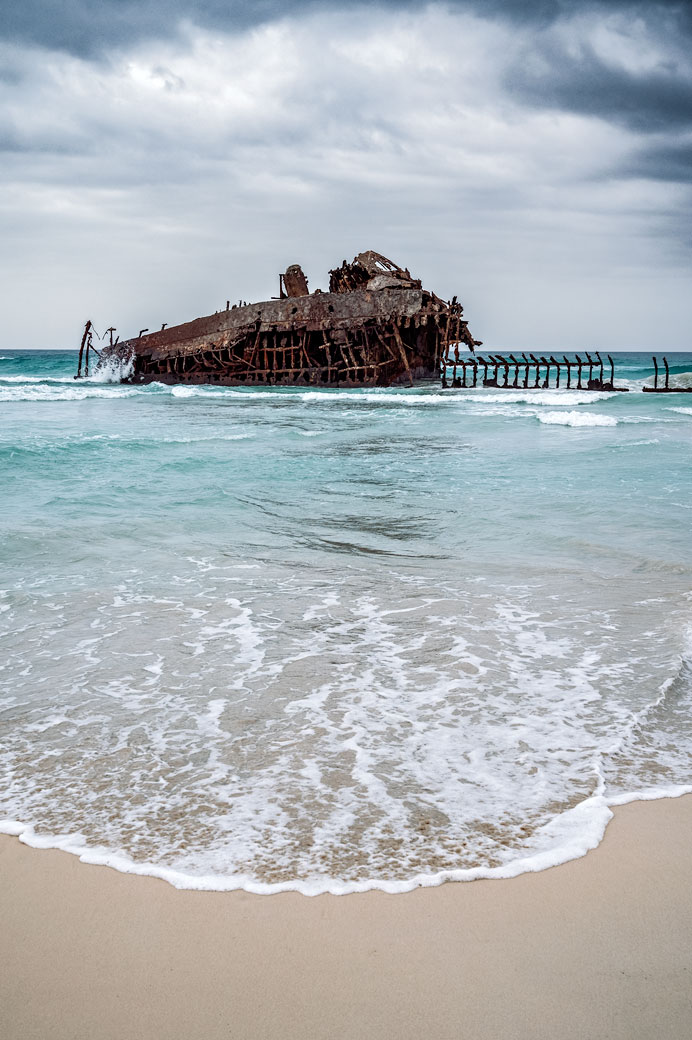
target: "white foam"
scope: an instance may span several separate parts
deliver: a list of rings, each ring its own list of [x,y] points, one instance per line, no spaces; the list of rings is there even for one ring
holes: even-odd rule
[[[72,386],[76,383],[80,385],[103,384],[118,384],[131,376],[133,368],[132,362],[120,364],[109,362],[92,369],[88,376],[83,375],[77,380],[74,375],[63,376],[53,375],[32,375],[26,374],[0,375],[0,385],[8,383],[27,384],[37,384],[49,386],[56,385],[67,385]]]
[[[120,595],[102,614],[110,623],[132,617],[132,634],[139,629],[142,610],[132,611],[133,602],[146,607],[148,640],[162,649],[141,666],[147,677],[138,687],[119,677],[107,694],[127,711],[118,728],[118,746],[127,757],[126,773],[136,801],[127,808],[127,789],[112,803],[130,833],[173,814],[176,838],[193,806],[211,799],[220,807],[211,831],[222,844],[167,865],[145,857],[136,861],[114,842],[95,845],[76,832],[41,833],[14,817],[0,823],[0,829],[33,846],[61,848],[90,863],[102,863],[124,872],[159,877],[178,888],[340,894],[375,889],[390,893],[478,878],[505,878],[550,867],[585,854],[599,843],[611,814],[609,804],[683,792],[683,784],[607,798],[598,765],[591,765],[593,793],[536,829],[522,848],[500,847],[501,864],[404,872],[393,878],[380,869],[365,877],[311,870],[277,882],[261,881],[262,871],[231,869],[256,855],[280,866],[284,842],[292,842],[286,793],[304,791],[325,816],[314,823],[311,848],[340,849],[351,840],[350,831],[362,821],[362,852],[372,855],[366,823],[370,806],[378,806],[386,832],[414,838],[405,803],[385,781],[381,768],[396,757],[398,774],[408,792],[432,791],[431,809],[449,816],[448,831],[460,833],[470,805],[480,820],[497,818],[498,809],[524,803],[530,810],[536,793],[553,791],[559,803],[561,776],[592,755],[593,734],[583,725],[598,702],[598,718],[616,723],[619,733],[630,716],[605,705],[598,687],[616,673],[612,664],[601,665],[601,643],[613,626],[602,616],[602,634],[580,651],[569,626],[561,633],[515,601],[497,602],[483,619],[483,599],[474,595],[474,611],[435,615],[432,608],[445,605],[440,593],[407,604],[391,597],[381,605],[371,594],[343,609],[338,583],[319,600],[319,609],[298,609],[310,644],[284,642],[278,659],[271,658],[275,619],[227,596],[222,610],[196,595],[190,608],[178,601],[137,594]],[[227,758],[236,756],[232,734],[223,726],[226,710],[237,718],[246,691],[254,690],[246,710],[263,715],[258,692],[274,682],[285,699],[298,665],[301,691],[293,690],[283,711],[290,724],[271,738],[282,719],[273,706],[262,732],[262,758],[243,779]],[[168,641],[174,629],[177,643],[187,645],[187,632],[195,633],[203,656],[215,655],[219,664],[234,663],[220,693],[213,668],[200,674],[201,688],[210,691],[191,715],[175,689],[180,680]],[[430,633],[445,632],[445,620],[453,621],[455,635],[437,666],[416,680]],[[73,710],[50,723],[84,728],[83,742],[102,716],[86,703],[82,720]],[[107,665],[95,639],[80,640],[77,650],[104,683]],[[142,744],[155,750],[152,777],[133,766],[148,717],[157,722]],[[157,763],[180,749],[187,765],[174,784]],[[326,779],[334,761],[345,755],[354,762],[335,792]],[[272,615],[280,609],[282,595],[296,596],[296,586],[272,587]],[[520,765],[524,754],[541,766],[541,785]],[[304,683],[317,662],[330,660],[321,682]],[[193,560],[218,586],[220,567]],[[166,613],[162,638],[155,635],[156,607]],[[193,802],[181,801],[181,776],[186,775]],[[121,642],[132,653],[132,635],[125,630]],[[322,750],[311,744],[316,731],[322,734]],[[158,774],[162,802],[151,790]],[[271,765],[273,738],[281,754]],[[494,676],[497,660],[509,671]],[[196,674],[185,669],[186,685]],[[638,662],[625,662],[636,674]],[[369,825],[377,839],[379,823]]]
[[[650,555],[639,526],[618,500],[630,530],[612,551],[568,514],[561,548],[543,545],[540,560],[522,561],[511,538],[484,546],[474,527],[497,509],[498,528],[540,493],[554,469],[522,470],[537,476],[527,497],[489,490],[497,474],[492,443],[478,436],[478,454],[449,455],[450,481],[430,499],[424,469],[407,455],[413,440],[459,446],[459,418],[491,412],[523,421],[517,452],[542,439],[533,417],[594,419],[591,409],[544,407],[498,395],[495,404],[462,393],[408,395],[447,408],[447,414],[395,414],[408,392],[253,390],[197,387],[107,386],[79,383],[78,388],[114,399],[121,393],[165,395],[135,433],[128,416],[104,426],[123,440],[109,462],[131,466],[124,448],[154,428],[157,443],[258,437],[267,453],[247,467],[243,449],[228,451],[243,464],[209,480],[199,511],[141,548],[108,505],[107,558],[79,569],[55,552],[39,570],[19,560],[3,616],[12,653],[3,657],[16,711],[1,753],[11,832],[130,872],[157,875],[180,887],[258,891],[399,891],[449,880],[511,876],[581,855],[599,841],[609,816],[610,799],[684,784],[689,768],[660,741],[641,752],[648,730],[622,747],[635,708],[645,704],[668,659],[656,640],[674,640],[676,596],[685,569],[675,570],[674,539]],[[145,525],[174,498],[189,503],[188,484],[176,486],[176,452],[164,452],[162,478],[141,501]],[[50,444],[99,426],[42,421],[29,443]],[[414,565],[359,557],[358,548],[398,547],[407,538]],[[331,401],[369,401],[378,402],[367,416],[342,409],[336,423],[326,422]],[[338,466],[322,444],[311,459],[296,440],[324,426]],[[99,453],[84,451],[85,469],[70,469],[70,488],[99,467]],[[685,486],[670,473],[672,523],[678,523]],[[455,549],[438,564],[425,559],[426,546],[436,540]],[[568,462],[578,491],[589,460],[577,451]],[[665,446],[684,438],[684,424],[670,417]],[[641,587],[662,594],[658,606],[636,602]],[[645,577],[631,577],[643,543]],[[271,402],[248,419],[246,400]],[[621,447],[644,430],[606,438]],[[62,525],[69,514],[57,498],[53,515]],[[691,746],[675,728],[680,757]],[[211,494],[231,495],[218,512]],[[682,700],[677,686],[666,711]],[[659,588],[652,568],[662,562]],[[211,394],[222,406],[203,404]]]
[[[91,381],[98,383],[119,383],[130,378],[133,375],[135,358],[133,353],[131,357],[125,360],[114,357],[109,357],[100,361],[89,378]]]
[[[224,391],[220,388],[215,392],[206,386],[196,386],[172,385],[170,392],[172,396],[180,398],[188,398],[202,395],[207,396],[216,396],[223,395]]]
[[[692,372],[688,371],[687,372],[675,373],[671,373],[670,378],[670,383],[673,389],[677,387],[687,388],[692,387]]]
[[[404,879],[371,878],[355,881],[346,881],[336,878],[274,882],[262,882],[245,875],[193,875],[152,863],[139,863],[121,851],[86,846],[79,836],[38,834],[33,827],[14,820],[0,820],[0,832],[16,836],[26,845],[39,849],[54,848],[76,855],[83,863],[108,866],[123,873],[156,877],[181,890],[220,891],[243,890],[253,894],[268,895],[291,891],[312,897],[323,894],[345,895],[376,890],[391,894],[405,893],[420,887],[436,887],[446,882],[512,878],[528,872],[540,871],[583,856],[598,845],[613,814],[600,794],[590,798],[552,820],[542,830],[542,836],[556,845],[551,849],[517,857],[498,867],[480,867],[464,869],[449,869],[431,873],[419,873]]]
[[[178,400],[203,399],[218,399],[247,404],[260,401],[271,401],[278,404],[297,403],[322,406],[341,405],[391,407],[473,407],[475,415],[520,415],[515,406],[526,405],[540,408],[561,405],[586,405],[615,396],[608,392],[564,391],[536,391],[488,393],[483,391],[444,391],[436,387],[420,391],[398,388],[336,390],[331,388],[309,390],[281,387],[261,389],[217,386],[213,384],[121,384],[117,367],[103,366],[88,378],[77,381],[68,377],[51,378],[12,376],[0,381],[0,401],[52,402],[61,401],[76,401],[92,398],[128,397],[152,394],[168,395]],[[614,425],[614,422],[574,422],[567,425]],[[313,437],[320,435],[320,431],[298,431],[302,436]],[[545,422],[557,422],[546,417]]]
[[[20,375],[0,375],[0,385],[7,383],[46,384],[46,385],[55,384],[68,384],[72,385],[75,381],[73,376],[66,377],[39,375],[35,376],[24,374]],[[91,378],[86,378],[84,382],[90,382]]]
[[[614,417],[608,415],[595,413],[583,413],[571,411],[561,412],[556,411],[536,415],[540,422],[549,425],[562,425],[574,427],[610,427],[617,426],[618,420]]]
[[[390,389],[376,390],[337,390],[329,389],[304,391],[285,387],[261,390],[254,388],[241,389],[204,384],[206,385],[174,385],[171,390],[173,396],[180,398],[205,397],[221,397],[249,403],[256,400],[289,401],[300,401],[307,404],[317,404],[345,403],[389,406],[396,405],[436,405],[454,399],[436,388],[426,393]]]
[[[671,390],[678,388],[686,389],[692,386],[692,372],[686,372],[676,373],[670,372],[669,385]],[[630,385],[632,389],[639,390],[644,386],[654,387],[654,376],[650,374],[643,381],[629,380],[624,380],[622,385]],[[659,364],[659,372],[658,387],[664,386],[664,373],[663,366]]]
[[[692,415],[692,407],[686,407],[680,406],[678,407],[670,407],[666,409],[666,410],[680,414],[687,415]]]
[[[237,441],[254,439],[255,434],[251,432],[244,433],[214,434],[203,436],[179,437],[164,437],[160,439],[162,443],[188,444],[195,443],[205,443],[223,441]]]
[[[142,389],[123,385],[114,385],[108,388],[80,381],[75,383],[70,387],[42,383],[10,387],[0,386],[0,401],[9,403],[14,402],[44,402],[48,403],[68,401],[79,401],[92,398],[112,399],[118,397],[131,397],[143,393]]]
[[[21,842],[36,849],[58,849],[77,856],[85,864],[104,865],[123,873],[159,878],[180,890],[217,891],[221,892],[243,890],[251,894],[266,895],[294,892],[310,897],[326,894],[345,895],[375,891],[391,894],[401,894],[423,887],[437,887],[448,882],[465,882],[484,879],[511,879],[526,873],[539,872],[582,857],[599,845],[613,816],[611,808],[634,801],[681,797],[692,792],[692,785],[680,785],[673,787],[648,790],[608,799],[600,792],[555,817],[540,830],[537,837],[550,844],[551,848],[514,857],[502,866],[448,869],[432,873],[419,873],[405,879],[370,878],[357,881],[346,881],[335,878],[308,881],[260,882],[246,875],[192,875],[152,863],[138,863],[125,853],[100,847],[88,847],[76,836],[38,834],[31,826],[15,820],[0,820],[0,832],[18,837]],[[210,723],[216,725],[223,702],[210,702]]]
[[[487,392],[482,389],[472,390],[466,395],[466,399],[475,403],[529,404],[535,406],[576,405],[586,405],[609,399],[617,395],[613,392],[600,391],[558,390],[541,389],[521,391],[508,390],[497,393]]]
[[[399,405],[437,405],[448,399],[444,392],[436,388],[426,393],[414,392],[406,390],[343,390],[308,391],[299,393],[301,398],[305,403],[327,403],[331,401],[353,403],[379,404],[384,406]]]
[[[666,798],[677,798],[692,793],[692,785],[686,784],[680,784],[676,785],[664,786],[647,788],[640,791],[630,792],[608,798],[608,805],[614,807],[638,801],[645,801],[660,800]]]

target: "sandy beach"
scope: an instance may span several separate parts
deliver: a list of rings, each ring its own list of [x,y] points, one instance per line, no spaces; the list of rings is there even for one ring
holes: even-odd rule
[[[601,846],[580,860],[513,880],[460,883],[393,896],[376,893],[340,897],[266,896],[178,891],[158,880],[120,874],[60,852],[34,850],[7,836],[0,839],[3,968],[0,1001],[0,1034],[7,1040],[38,1038],[149,1038],[161,1040],[240,1038],[487,1038],[492,1040],[686,1038],[692,1034],[692,795],[680,799],[635,803],[618,809]]]

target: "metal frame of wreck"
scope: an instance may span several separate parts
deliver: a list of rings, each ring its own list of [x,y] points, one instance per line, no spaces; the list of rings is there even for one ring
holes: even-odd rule
[[[135,358],[132,381],[215,382],[224,385],[281,385],[382,386],[439,376],[442,361],[453,343],[475,347],[456,298],[450,305],[424,290],[395,289],[376,293],[322,294],[233,308],[212,317],[120,343],[117,349],[121,359]],[[266,310],[274,311],[277,318],[290,316],[290,320],[266,321]],[[173,336],[183,341],[178,351],[169,343]],[[363,311],[339,317],[339,310]],[[193,326],[215,324],[214,330]],[[305,308],[314,313],[296,317]],[[256,315],[254,322],[242,320]]]
[[[548,357],[522,353],[519,358],[512,354],[505,356],[492,354],[487,357],[460,358],[457,345],[451,357],[447,351],[442,367],[442,383],[445,388],[450,386],[447,380],[448,368],[452,369],[451,388],[471,388],[479,385],[501,389],[545,389],[550,387],[551,371],[555,369],[554,389],[560,389],[562,369],[566,370],[567,381],[562,388],[595,391],[601,390],[627,392],[627,389],[614,386],[614,363],[611,355],[607,355],[610,369],[610,380],[604,379],[604,363],[599,352],[585,353],[585,361],[577,354],[572,362],[564,354],[561,360],[552,355]],[[577,371],[577,385],[572,384],[572,369]],[[585,375],[586,384],[582,383],[582,373],[588,371]],[[467,381],[467,369],[471,371]],[[523,369],[523,376],[520,382],[520,373]],[[479,382],[479,376],[482,368],[482,377]],[[598,370],[598,375],[594,376],[594,370]],[[462,373],[461,377],[457,374],[460,369]],[[510,372],[514,373],[510,382]],[[504,378],[500,380],[500,371]],[[493,374],[488,376],[489,369]]]
[[[479,386],[501,389],[560,389],[562,370],[566,370],[566,382],[561,388],[591,391],[627,392],[630,388],[614,386],[615,372],[614,360],[610,354],[606,355],[610,370],[610,379],[604,379],[604,362],[599,351],[584,352],[584,359],[577,353],[572,361],[564,354],[560,360],[551,354],[549,357],[523,353],[518,357],[512,354],[506,356],[490,354],[485,357],[476,355],[469,358],[460,358],[458,344],[450,354],[448,349],[441,366],[443,388],[456,388],[467,389]],[[669,360],[663,355],[662,360],[665,372],[664,386],[659,386],[659,360],[653,355],[654,379],[653,386],[643,385],[642,392],[659,394],[676,393],[692,393],[692,387],[670,386]],[[572,370],[577,374],[576,385],[572,381]],[[451,384],[446,377],[451,367],[452,371]],[[550,382],[553,368],[555,372],[554,385]],[[510,371],[514,376],[510,382]]]
[[[643,386],[643,391],[647,393],[692,393],[692,387],[669,386],[670,374],[668,360],[664,355],[662,359],[665,371],[665,378],[663,387],[659,387],[659,375],[658,360],[656,356],[652,357],[654,369],[654,386]]]

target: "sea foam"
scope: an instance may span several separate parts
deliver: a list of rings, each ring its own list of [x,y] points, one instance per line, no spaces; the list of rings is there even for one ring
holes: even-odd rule
[[[563,425],[575,427],[594,427],[617,426],[618,422],[617,418],[606,414],[590,413],[584,413],[572,411],[564,412],[553,411],[536,415],[540,422],[549,425]]]
[[[690,617],[688,424],[668,410],[671,397],[547,391],[381,390],[109,384],[73,379],[73,354],[62,367],[53,357],[25,359],[25,376],[0,382],[14,404],[1,410],[0,443],[7,507],[0,516],[4,553],[0,599],[2,820],[22,840],[191,888],[345,893],[375,888],[396,893],[446,880],[512,876],[582,855],[600,841],[614,803],[688,791],[692,782],[692,670],[686,632]],[[544,424],[574,424],[605,425],[593,438],[548,435]]]

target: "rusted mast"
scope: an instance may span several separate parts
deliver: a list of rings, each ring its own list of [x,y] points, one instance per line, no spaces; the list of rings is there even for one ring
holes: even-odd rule
[[[81,378],[82,356],[83,358],[84,349],[87,342],[92,325],[90,319],[85,325],[81,341],[79,354],[77,375],[74,377],[77,379]]]
[[[88,377],[89,373],[89,362],[90,352],[93,351],[100,360],[101,354],[93,345],[93,335],[95,331],[92,326],[88,333],[86,342],[85,363],[85,377]]]

